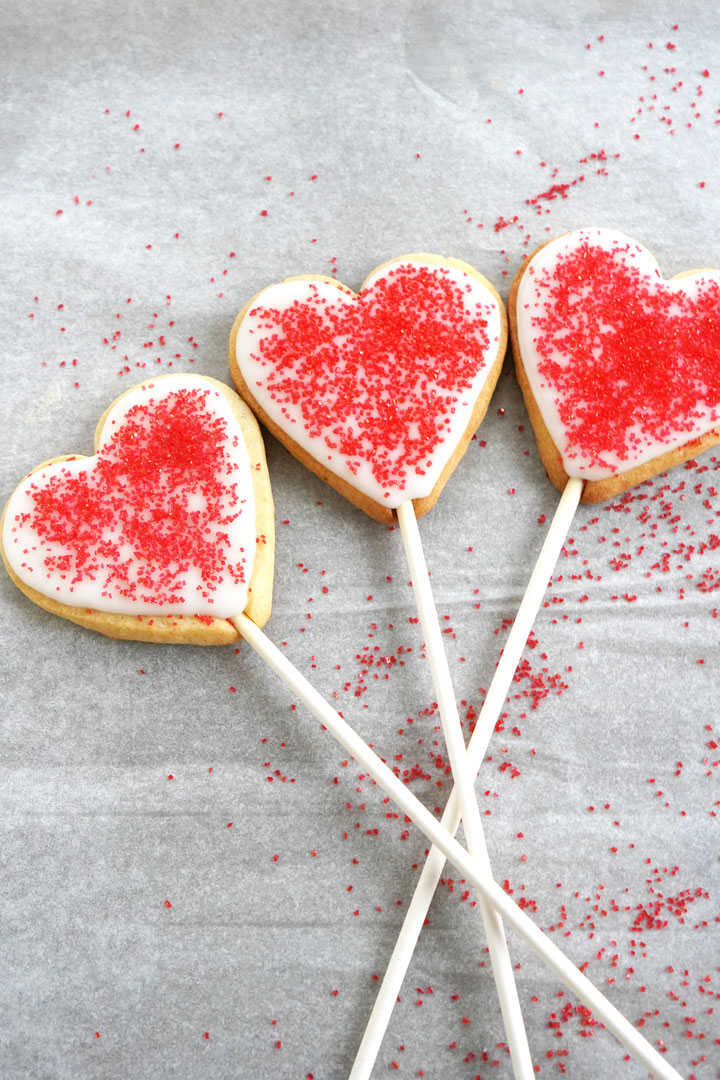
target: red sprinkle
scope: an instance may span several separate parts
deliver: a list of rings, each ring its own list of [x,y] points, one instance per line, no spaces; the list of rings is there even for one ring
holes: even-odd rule
[[[423,474],[435,449],[445,438],[451,416],[479,370],[484,366],[483,351],[488,347],[487,310],[480,303],[472,313],[464,309],[464,290],[442,270],[402,264],[359,295],[356,302],[327,302],[311,287],[308,301],[282,310],[258,307],[251,311],[265,333],[255,354],[268,372],[262,383],[275,401],[290,402],[302,411],[306,431],[343,457],[354,472],[366,460],[379,484],[404,487],[409,474]]]
[[[183,389],[162,399],[134,405],[110,439],[101,447],[93,470],[76,475],[63,471],[56,473],[41,487],[32,482],[29,489],[35,506],[29,523],[40,539],[63,550],[49,552],[43,561],[48,573],[59,572],[74,585],[86,579],[102,582],[104,595],[171,606],[184,602],[185,570],[191,564],[199,569],[202,581],[202,599],[211,598],[221,580],[244,581],[245,558],[229,551],[222,532],[242,513],[243,496],[232,476],[235,466],[227,448],[232,440],[225,419],[209,411],[206,391]]]
[[[624,462],[648,440],[666,442],[681,433],[691,433],[699,402],[720,403],[720,282],[709,278],[700,286],[696,300],[667,286],[657,275],[646,275],[622,260],[623,249],[608,251],[586,241],[556,260],[553,275],[542,271],[536,282],[547,306],[544,314],[533,317],[540,374],[557,390],[559,414],[568,434],[567,456],[582,458],[585,466],[609,466],[604,456],[611,452]],[[713,417],[720,420],[720,410],[715,408]]]

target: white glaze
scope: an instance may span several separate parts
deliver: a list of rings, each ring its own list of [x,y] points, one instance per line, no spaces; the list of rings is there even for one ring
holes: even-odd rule
[[[443,417],[445,436],[435,449],[422,476],[413,474],[393,485],[382,486],[373,475],[370,461],[355,458],[352,465],[327,445],[324,437],[309,436],[305,429],[301,409],[292,402],[279,402],[266,390],[264,365],[259,356],[259,343],[262,337],[275,332],[260,325],[261,321],[253,312],[259,308],[284,310],[295,304],[306,304],[317,297],[331,305],[357,303],[357,298],[331,283],[299,280],[282,282],[267,287],[255,299],[238,330],[236,342],[236,359],[244,379],[254,397],[273,422],[286,433],[320,464],[381,505],[394,508],[407,499],[420,499],[430,494],[467,427],[476,401],[482,390],[497,354],[502,328],[500,308],[495,294],[478,279],[455,267],[442,266],[420,260],[398,259],[374,271],[363,285],[363,292],[391,273],[395,267],[410,265],[440,271],[464,289],[464,307],[467,312],[476,314],[479,304],[488,324],[486,330],[489,344],[483,355],[484,363],[475,376],[469,389],[462,392],[453,415]]]
[[[516,301],[517,329],[523,365],[534,397],[548,431],[561,454],[565,471],[568,475],[589,480],[600,480],[645,463],[706,433],[717,426],[720,416],[717,406],[699,401],[697,407],[698,415],[687,428],[662,441],[652,438],[637,425],[628,429],[628,441],[634,444],[629,457],[622,459],[609,451],[604,454],[604,465],[586,464],[582,459],[582,450],[573,445],[559,414],[557,392],[538,371],[539,356],[535,344],[537,340],[533,319],[547,313],[546,294],[539,283],[552,277],[558,260],[586,242],[614,252],[627,264],[635,267],[657,285],[697,298],[699,285],[712,279],[720,282],[720,271],[711,270],[672,280],[663,280],[656,260],[648,250],[636,241],[619,232],[603,228],[585,228],[563,234],[543,247],[533,256],[520,281]],[[552,358],[560,364],[568,364],[567,358],[556,352]]]
[[[42,594],[68,605],[119,614],[143,615],[156,614],[208,615],[224,618],[241,613],[245,608],[256,543],[254,498],[249,461],[241,431],[226,397],[218,388],[201,377],[179,375],[163,377],[134,388],[115,403],[105,418],[98,442],[98,450],[105,446],[122,424],[129,410],[139,403],[164,399],[180,390],[203,390],[211,412],[225,420],[228,437],[225,448],[231,460],[232,478],[242,503],[237,518],[219,529],[229,537],[230,562],[243,564],[244,581],[236,583],[228,574],[210,589],[203,582],[200,568],[192,566],[180,576],[182,602],[160,604],[117,594],[103,584],[104,578],[73,583],[55,569],[49,575],[44,563],[47,556],[60,554],[62,550],[58,544],[41,540],[27,523],[17,524],[18,516],[34,512],[32,493],[58,474],[76,476],[93,471],[98,456],[56,463],[33,474],[16,489],[8,503],[3,530],[3,546],[10,566],[21,580]],[[221,508],[230,511],[230,503],[224,498]],[[130,550],[123,553],[134,559]]]

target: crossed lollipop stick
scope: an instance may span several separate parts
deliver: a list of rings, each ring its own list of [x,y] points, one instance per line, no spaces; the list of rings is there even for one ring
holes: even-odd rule
[[[659,1080],[682,1080],[679,1074],[644,1037],[493,880],[489,866],[468,852],[454,837],[460,818],[460,791],[455,788],[440,823],[395,774],[247,616],[241,614],[231,620],[241,635],[290,689],[433,844],[419,882],[352,1071],[352,1080],[369,1075],[380,1045],[385,1026],[446,858],[473,884],[485,906],[496,913],[521,936],[554,973],[584,1003],[637,1061]],[[582,492],[582,481],[570,480],[561,499],[487,695],[464,761],[465,774],[475,778],[536,614]],[[522,1045],[525,1033],[515,1029],[507,1035]],[[416,588],[420,578],[412,572]]]

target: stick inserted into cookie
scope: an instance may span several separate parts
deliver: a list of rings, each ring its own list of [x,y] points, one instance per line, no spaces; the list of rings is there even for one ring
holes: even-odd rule
[[[398,519],[411,574],[450,764],[457,787],[468,848],[489,874],[490,866],[472,774],[467,770],[466,749],[428,578],[416,517],[433,505],[485,413],[505,353],[507,338],[505,312],[495,289],[469,265],[431,255],[404,256],[377,269],[365,281],[358,297],[330,279],[295,278],[267,287],[247,304],[236,320],[230,339],[230,369],[238,390],[269,429],[312,470],[371,516],[389,523]],[[490,956],[516,1080],[532,1080],[534,1073],[504,931],[498,914],[480,900]]]

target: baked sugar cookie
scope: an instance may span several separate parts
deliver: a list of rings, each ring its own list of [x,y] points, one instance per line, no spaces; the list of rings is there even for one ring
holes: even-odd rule
[[[274,551],[274,527],[272,499],[262,439],[253,414],[232,390],[215,380],[198,376],[168,375],[137,385],[114,402],[97,425],[94,457],[71,456],[53,459],[32,472],[15,490],[4,511],[2,525],[2,554],[12,580],[31,600],[55,614],[115,638],[200,644],[225,644],[240,637],[228,617],[244,612],[260,626],[270,615]]]
[[[417,516],[430,510],[483,417],[501,369],[508,339],[503,305],[493,286],[469,264],[428,254],[413,254],[394,259],[371,272],[357,295],[333,279],[309,275],[291,278],[263,289],[243,307],[231,331],[229,354],[231,374],[237,389],[263,423],[303,463],[362,510],[378,520],[391,522],[400,503],[412,500]]]
[[[585,228],[564,234],[537,250],[517,273],[510,292],[509,315],[517,374],[536,435],[540,456],[553,483],[562,491],[569,476],[584,479],[583,501],[602,501],[695,456],[720,440],[720,270],[689,271],[665,281],[653,256],[641,244],[611,229]]]

